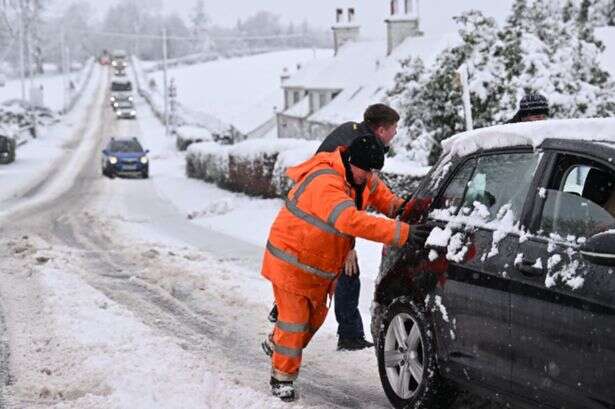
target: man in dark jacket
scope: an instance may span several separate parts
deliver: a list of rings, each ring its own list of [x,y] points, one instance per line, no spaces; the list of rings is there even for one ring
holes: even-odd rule
[[[372,347],[373,343],[366,340],[363,327],[362,318],[358,308],[360,289],[359,269],[356,251],[352,250],[347,257],[344,268],[344,274],[340,275],[336,286],[334,302],[335,306],[335,315],[338,322],[338,350],[357,350]],[[400,118],[399,114],[392,108],[383,104],[376,104],[368,107],[364,114],[363,122],[359,123],[351,122],[344,123],[331,132],[325,139],[316,152],[333,152],[340,146],[350,146],[355,139],[364,136],[372,138],[383,147],[384,152],[388,151],[388,145],[397,133],[397,124]],[[277,311],[275,305],[270,314],[270,321],[275,322],[277,318]],[[361,197],[365,185],[356,186],[358,192],[357,197]],[[267,348],[263,347],[267,353]]]
[[[527,122],[544,120],[549,116],[549,108],[547,98],[538,93],[532,92],[527,94],[521,99],[519,109],[513,118],[508,122],[511,123]]]

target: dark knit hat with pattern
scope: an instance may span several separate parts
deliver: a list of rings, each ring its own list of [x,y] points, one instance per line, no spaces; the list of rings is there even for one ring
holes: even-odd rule
[[[549,107],[547,99],[542,95],[538,93],[533,92],[525,95],[520,101],[519,114],[522,118],[523,117],[534,115],[542,115],[549,116]]]
[[[384,165],[385,153],[382,144],[378,143],[373,136],[366,135],[355,139],[351,144],[348,150],[348,159],[349,163],[366,171],[375,170],[373,169],[380,170]]]

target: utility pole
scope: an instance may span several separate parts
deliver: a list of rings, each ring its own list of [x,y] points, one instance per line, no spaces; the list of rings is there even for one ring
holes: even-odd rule
[[[62,81],[63,107],[62,111],[66,113],[67,103],[67,94],[66,71],[66,67],[64,55],[64,40],[65,34],[63,29],[60,36],[60,61],[62,76]]]
[[[19,5],[20,5],[19,28],[19,38],[20,60],[20,76],[21,92],[21,96],[22,100],[26,100],[25,81],[24,54],[24,33],[23,10],[23,0],[20,0]]]
[[[163,30],[163,79],[164,85],[163,89],[164,95],[164,115],[165,133],[165,137],[168,137],[169,133],[169,126],[168,103],[168,95],[167,72],[167,33],[166,26]]]

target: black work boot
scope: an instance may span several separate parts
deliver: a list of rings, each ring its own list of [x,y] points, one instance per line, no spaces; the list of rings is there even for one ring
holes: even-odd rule
[[[276,323],[278,319],[278,311],[277,306],[275,303],[274,305],[270,312],[268,316],[268,320],[273,323]]]
[[[293,402],[296,398],[295,388],[292,381],[279,381],[271,376],[270,382],[272,395],[279,398],[283,401],[288,402]]]
[[[366,348],[370,348],[375,345],[371,342],[367,341],[364,337],[350,338],[344,338],[340,337],[338,340],[337,349],[339,351],[351,351],[360,350]]]
[[[272,356],[274,349],[275,344],[273,342],[272,338],[272,334],[269,334],[266,338],[261,344],[262,349],[265,354],[270,357]]]

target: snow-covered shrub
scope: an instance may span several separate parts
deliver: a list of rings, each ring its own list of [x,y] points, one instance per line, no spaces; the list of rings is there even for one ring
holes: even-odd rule
[[[266,198],[283,196],[292,185],[284,175],[286,167],[295,165],[310,157],[317,148],[318,142],[290,139],[267,140],[261,139],[243,141],[235,145],[221,145],[214,143],[199,143],[190,145],[186,158],[186,170],[189,177],[197,178],[212,183],[229,190]],[[278,166],[278,157],[285,167]]]
[[[292,181],[286,176],[286,170],[312,157],[321,142],[296,139],[254,139],[231,145],[224,146],[212,142],[191,144],[186,154],[186,172],[188,177],[197,178],[229,190],[266,198],[275,197],[284,197],[293,185]],[[430,168],[411,166],[397,158],[390,158],[380,176],[395,193],[402,195],[411,193]]]
[[[465,123],[461,92],[455,73],[462,64],[467,64],[469,72],[469,84],[474,126],[478,128],[503,123],[513,116],[523,95],[531,90],[541,93],[549,99],[552,118],[606,117],[615,115],[615,83],[600,65],[599,58],[605,47],[594,36],[594,22],[591,17],[592,2],[587,0],[579,2],[515,0],[504,27],[499,28],[494,20],[477,11],[469,11],[456,18],[460,26],[460,44],[442,51],[432,67],[426,67],[421,60],[410,56],[402,65],[402,71],[397,75],[395,87],[388,93],[391,100],[400,110],[403,118],[400,135],[395,142],[396,153],[433,164],[441,152],[440,142],[465,129]]]
[[[210,141],[214,140],[211,134],[207,129],[198,127],[188,126],[181,126],[176,129],[176,146],[179,151],[184,151],[193,143],[197,143]]]

